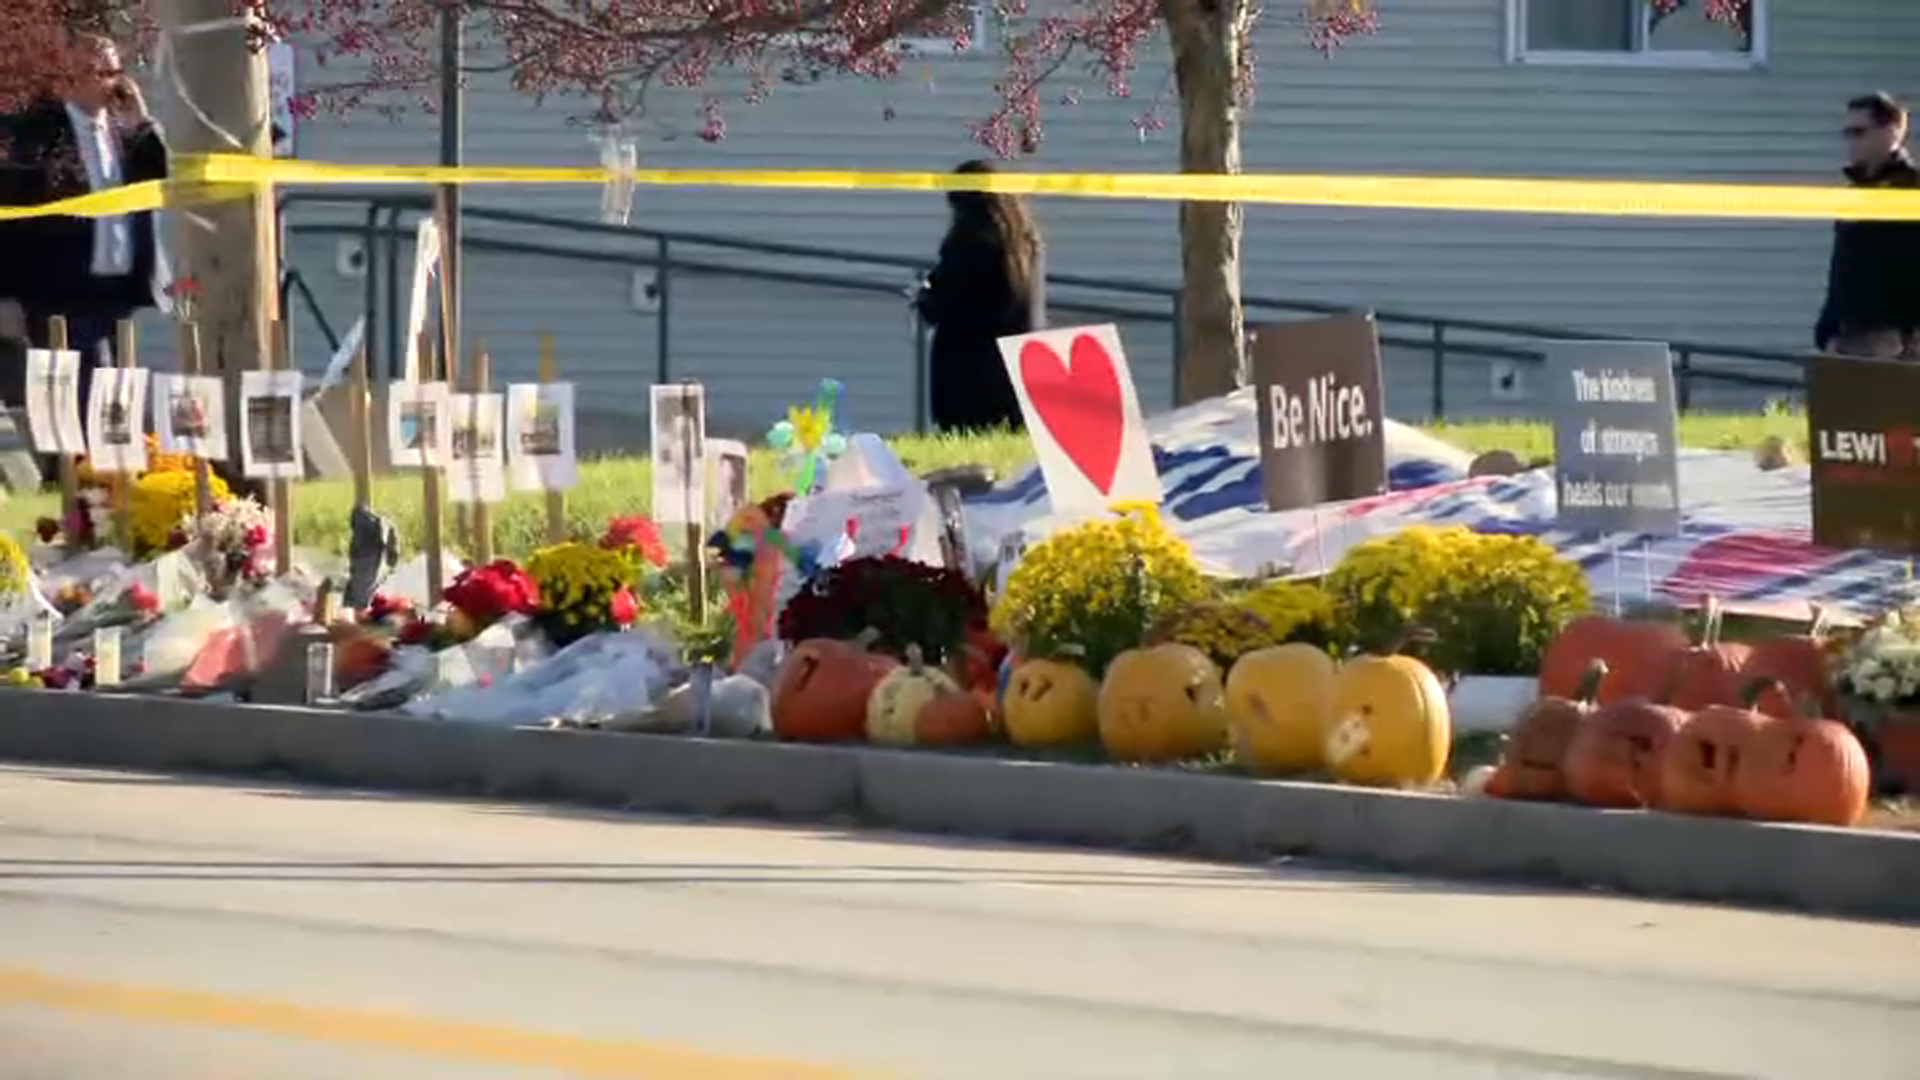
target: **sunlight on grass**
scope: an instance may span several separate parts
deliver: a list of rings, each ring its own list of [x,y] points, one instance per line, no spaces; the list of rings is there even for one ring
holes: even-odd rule
[[[650,499],[650,466],[645,458],[607,458],[582,462],[578,486],[568,495],[569,522],[576,535],[596,537],[611,516],[648,510]],[[969,463],[989,465],[1003,479],[1016,475],[1032,462],[1025,434],[1003,431],[974,436],[904,435],[889,440],[908,468],[916,472]],[[1744,450],[1770,435],[1805,443],[1805,417],[1787,411],[1760,415],[1690,415],[1680,420],[1680,440],[1685,447]],[[327,551],[343,551],[352,494],[348,483],[316,482],[298,485],[293,494],[293,532],[296,545]],[[1481,421],[1469,423],[1429,425],[1426,431],[1471,452],[1505,448],[1525,459],[1551,455],[1551,429],[1544,424],[1524,421]],[[545,527],[544,499],[538,495],[517,495],[494,508],[495,546],[500,555],[521,558],[543,542]],[[375,484],[374,507],[394,521],[406,551],[417,550],[424,532],[418,474],[383,477]],[[25,533],[41,517],[57,513],[57,498],[41,495],[10,500],[0,506],[0,528]],[[756,498],[790,486],[773,451],[755,450],[751,475]],[[449,538],[453,535],[452,514],[447,514]]]

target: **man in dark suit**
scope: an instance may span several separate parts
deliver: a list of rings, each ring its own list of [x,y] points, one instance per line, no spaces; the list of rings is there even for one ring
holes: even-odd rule
[[[1816,346],[1828,352],[1872,358],[1920,360],[1920,224],[1908,222],[1844,221],[1836,223],[1826,299],[1815,329]],[[1853,187],[1920,189],[1920,170],[1904,147],[1910,117],[1905,105],[1883,92],[1850,100],[1844,134],[1850,159],[1845,174]]]
[[[78,62],[56,88],[16,113],[0,117],[0,205],[31,206],[148,180],[166,178],[168,151],[140,91],[123,70],[117,48],[104,37],[76,35]],[[59,216],[0,222],[0,297],[22,305],[29,337],[35,347],[47,347],[49,318],[58,314],[67,318],[70,347],[82,352],[82,401],[95,363],[110,362],[117,321],[156,304],[156,269],[161,261],[151,212],[93,218]],[[4,396],[14,400],[20,388],[7,384]]]

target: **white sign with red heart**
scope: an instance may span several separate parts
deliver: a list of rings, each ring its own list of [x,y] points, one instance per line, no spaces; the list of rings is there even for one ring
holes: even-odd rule
[[[1117,326],[1105,325],[1046,331],[1003,338],[998,343],[1017,395],[1055,515],[1104,514],[1114,503],[1139,501],[1160,504],[1164,495]]]

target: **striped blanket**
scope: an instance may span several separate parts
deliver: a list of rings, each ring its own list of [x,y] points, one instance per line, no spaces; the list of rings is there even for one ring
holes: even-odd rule
[[[1159,416],[1148,423],[1166,495],[1165,514],[1209,571],[1251,576],[1283,568],[1298,574],[1318,574],[1356,543],[1418,523],[1464,525],[1479,531],[1537,535],[1582,565],[1601,604],[1660,600],[1688,605],[1713,592],[1729,611],[1801,619],[1817,603],[1839,618],[1859,618],[1916,598],[1913,561],[1864,551],[1832,550],[1811,543],[1811,490],[1806,466],[1762,472],[1746,452],[1683,451],[1678,461],[1684,530],[1674,537],[1575,534],[1555,529],[1555,487],[1550,469],[1506,477],[1467,478],[1470,455],[1402,424],[1388,426],[1389,493],[1368,499],[1276,514],[1264,512],[1251,395],[1246,391]],[[1036,539],[1065,523],[1049,516],[1044,486],[1035,468],[968,503],[969,530],[978,556],[991,560],[1009,533]]]

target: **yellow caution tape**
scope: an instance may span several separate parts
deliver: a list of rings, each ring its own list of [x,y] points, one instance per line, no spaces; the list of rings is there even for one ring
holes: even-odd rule
[[[1772,185],[1690,184],[1581,180],[1315,175],[1094,174],[873,172],[844,170],[736,170],[638,169],[631,178],[639,186],[888,191],[988,191],[1034,195],[1167,201],[1215,201],[1321,207],[1570,215],[1742,219],[1920,221],[1920,191]],[[223,155],[179,157],[174,181],[140,184],[37,207],[0,209],[0,221],[47,215],[98,216],[203,202],[276,185],[328,186],[606,184],[610,174],[601,168],[355,165]]]
[[[48,203],[24,207],[0,207],[0,222],[50,216],[66,216],[89,217],[129,213],[158,208],[168,201],[166,190],[169,185],[158,181],[148,181]]]

